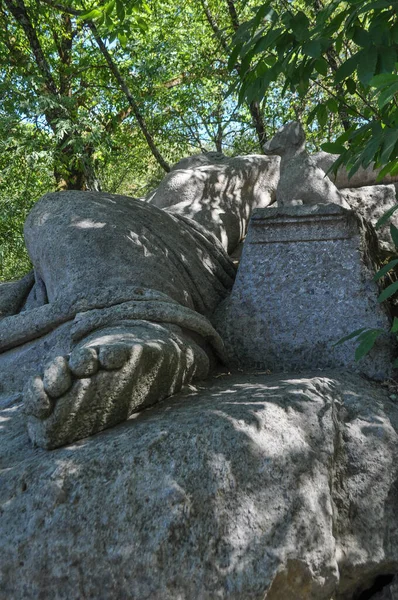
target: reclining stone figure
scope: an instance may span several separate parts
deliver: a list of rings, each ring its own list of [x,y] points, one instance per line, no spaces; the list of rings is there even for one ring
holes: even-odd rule
[[[47,195],[35,205],[25,224],[25,239],[34,270],[34,286],[31,273],[19,282],[0,284],[0,402],[17,401],[23,394],[30,438],[37,445],[52,448],[92,434],[126,419],[132,413],[176,392],[192,379],[205,377],[215,359],[223,355],[223,343],[208,319],[232,286],[236,271],[225,250],[232,251],[245,235],[252,208],[272,203],[279,172],[279,159],[259,156],[229,158],[209,153],[180,161],[147,203],[109,194],[69,192]]]
[[[35,271],[17,282],[0,284],[0,404],[17,402],[23,394],[30,438],[37,445],[53,448],[92,434],[124,420],[133,413],[176,392],[192,379],[205,377],[215,360],[223,357],[223,344],[209,320],[220,301],[226,297],[233,284],[235,270],[225,251],[232,251],[244,235],[253,208],[267,206],[274,201],[279,175],[279,158],[256,156],[229,158],[209,153],[180,161],[146,202],[103,193],[69,192],[47,195],[36,204],[27,220],[24,236]],[[284,127],[265,148],[282,156],[282,177],[278,192],[282,204],[297,199],[304,203],[314,201],[314,187],[309,187],[306,177],[316,181],[316,202],[341,201],[338,191],[304,150],[304,133],[297,123]],[[291,184],[292,161],[295,166],[296,182]]]
[[[216,358],[223,356],[223,343],[208,319],[231,288],[235,272],[233,265],[217,239],[198,224],[182,216],[173,215],[139,200],[110,194],[71,191],[45,195],[32,209],[25,226],[26,245],[35,270],[35,283],[22,309],[12,316],[5,306],[0,324],[0,383],[9,401],[19,399],[22,388],[30,438],[37,445],[53,448],[87,436],[127,419],[133,412],[146,407],[176,392],[194,378],[205,378]],[[9,284],[5,284],[10,298],[9,306],[18,306]],[[17,283],[21,291],[30,283]]]

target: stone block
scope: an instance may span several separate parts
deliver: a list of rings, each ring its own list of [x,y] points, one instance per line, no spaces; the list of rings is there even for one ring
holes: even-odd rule
[[[377,302],[379,290],[373,278],[376,266],[377,242],[373,229],[354,212],[333,204],[257,209],[251,219],[236,280],[230,297],[222,303],[216,315],[216,324],[225,342],[231,364],[238,367],[259,370],[268,369],[274,372],[312,368],[341,367],[378,379],[390,376],[393,346],[391,336],[382,334],[369,356],[355,362],[356,341],[350,341],[334,347],[335,342],[360,327],[389,329],[390,320],[385,308]]]

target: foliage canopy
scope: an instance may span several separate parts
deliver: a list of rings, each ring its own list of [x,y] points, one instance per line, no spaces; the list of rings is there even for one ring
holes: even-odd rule
[[[324,128],[333,115],[338,115],[345,130],[333,143],[325,143],[322,149],[340,155],[336,165],[346,164],[353,175],[360,166],[367,168],[373,161],[379,167],[383,167],[380,177],[398,174],[398,107],[396,101],[398,90],[397,59],[398,39],[398,24],[397,3],[386,0],[315,1],[281,2],[271,0],[257,7],[254,15],[237,30],[229,63],[231,69],[236,56],[241,58],[244,68],[241,72],[240,99],[262,98],[274,81],[283,81],[283,93],[291,89],[303,99],[311,88],[322,89],[326,94],[324,100],[314,107],[308,115],[307,125],[316,118],[320,126]]]
[[[0,279],[23,275],[29,264],[23,251],[22,224],[30,207],[44,192],[56,189],[96,189],[141,196],[153,188],[174,162],[187,155],[214,149],[229,154],[261,152],[261,146],[284,122],[297,118],[307,123],[307,138],[313,150],[327,139],[326,149],[343,153],[340,158],[354,170],[373,161],[386,166],[385,172],[397,173],[397,109],[395,101],[398,85],[395,66],[398,29],[395,4],[380,0],[370,1],[275,0],[259,5],[257,0],[187,0],[182,4],[173,0],[107,0],[88,3],[82,0],[4,0],[0,8],[0,161],[2,168],[0,183],[1,234]]]

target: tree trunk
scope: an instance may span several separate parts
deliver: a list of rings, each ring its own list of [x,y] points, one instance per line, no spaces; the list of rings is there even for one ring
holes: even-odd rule
[[[61,96],[69,95],[71,77],[70,72],[72,45],[72,32],[70,16],[65,14],[62,19],[63,29],[59,38],[54,31],[54,39],[62,67],[60,74],[59,89],[53,76],[39,39],[23,0],[5,0],[5,4],[14,18],[22,27],[26,36],[38,70],[43,80],[45,92],[49,97],[54,99],[55,107],[46,111],[45,116],[48,125],[55,134],[57,130],[57,121],[65,117],[65,108],[60,105]],[[80,190],[91,189],[99,189],[98,182],[94,175],[94,167],[92,157],[95,149],[87,148],[85,163],[77,160],[73,147],[68,143],[72,137],[67,134],[57,143],[54,155],[54,176],[59,190],[74,189]],[[69,110],[68,117],[72,122],[76,120],[76,115],[73,110]]]
[[[67,139],[63,139],[58,145],[54,153],[54,174],[56,181],[58,191],[69,190],[82,190],[101,191],[101,186],[95,172],[95,167],[93,158],[94,148],[87,146],[84,153],[84,161],[76,160],[76,156],[74,152],[73,147],[66,145]]]

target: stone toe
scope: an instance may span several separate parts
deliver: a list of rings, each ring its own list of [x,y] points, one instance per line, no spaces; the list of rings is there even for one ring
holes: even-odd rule
[[[44,369],[43,384],[45,392],[53,398],[58,398],[68,391],[72,384],[72,378],[67,359],[65,357],[59,356],[48,363]]]
[[[74,350],[71,354],[69,360],[69,367],[74,376],[78,378],[82,378],[92,376],[97,372],[99,367],[98,356],[96,349],[91,347],[84,347]]]
[[[27,415],[31,415],[39,419],[45,419],[53,412],[53,403],[44,389],[43,380],[38,375],[29,380],[24,390],[23,396],[24,400],[24,410]]]
[[[131,347],[126,344],[119,343],[117,344],[113,344],[102,346],[99,350],[99,360],[101,367],[108,370],[117,369],[121,368],[129,359],[131,354]]]

